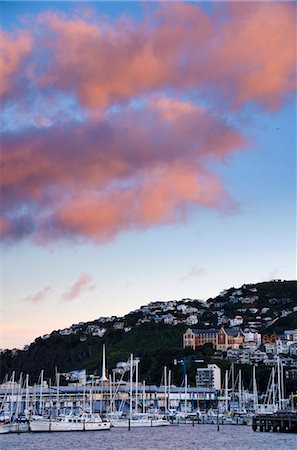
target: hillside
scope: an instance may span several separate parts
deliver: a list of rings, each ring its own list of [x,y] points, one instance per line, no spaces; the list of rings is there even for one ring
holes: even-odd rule
[[[112,369],[117,361],[126,360],[131,352],[141,359],[140,376],[146,379],[148,383],[159,383],[164,365],[172,368],[175,381],[179,382],[182,377],[181,367],[173,363],[175,359],[180,359],[185,355],[211,362],[213,351],[209,344],[195,351],[182,349],[182,335],[188,327],[202,328],[226,326],[232,326],[233,320],[242,321],[241,327],[253,327],[264,333],[281,333],[287,329],[297,328],[297,281],[274,281],[263,283],[244,285],[240,288],[231,288],[204,302],[199,300],[187,299],[176,301],[150,303],[122,317],[101,317],[91,322],[75,324],[68,328],[54,331],[50,334],[39,337],[31,344],[22,350],[4,350],[1,355],[0,379],[14,370],[30,374],[32,381],[36,381],[41,369],[45,369],[46,377],[53,377],[56,367],[62,372],[85,367],[89,373],[97,373],[100,368],[102,343],[106,344],[108,355],[108,369]],[[188,367],[190,376],[194,379],[194,365]],[[226,361],[220,361],[221,367],[229,363]]]

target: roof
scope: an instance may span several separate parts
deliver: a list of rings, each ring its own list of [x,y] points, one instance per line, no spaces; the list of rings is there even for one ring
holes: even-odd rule
[[[208,334],[217,334],[219,330],[220,329],[211,328],[209,329],[192,329],[192,332],[197,335]]]
[[[224,331],[230,336],[237,336],[239,334],[243,334],[241,329],[237,327],[232,327],[234,328],[224,328]]]

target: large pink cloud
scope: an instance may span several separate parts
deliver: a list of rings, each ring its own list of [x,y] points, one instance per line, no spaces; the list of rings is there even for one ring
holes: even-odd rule
[[[209,164],[227,157],[234,151],[244,147],[245,140],[238,131],[196,105],[163,97],[154,97],[142,105],[141,113],[130,105],[107,115],[104,120],[85,124],[35,130],[25,135],[5,135],[3,141],[2,174],[3,236],[11,240],[31,236],[36,242],[45,243],[54,239],[68,237],[82,237],[101,242],[108,240],[125,230],[184,220],[192,209],[197,206],[218,209],[229,209],[231,203],[218,177],[210,172]]]
[[[13,113],[5,114],[20,132],[4,134],[1,147],[1,201],[0,232],[2,239],[12,242],[28,237],[41,244],[64,238],[89,239],[96,242],[106,242],[125,230],[144,229],[154,225],[185,220],[197,207],[228,210],[234,206],[220,179],[212,170],[212,164],[227,159],[232,152],[245,148],[246,138],[219,115],[224,109],[224,117],[252,101],[271,111],[276,110],[295,88],[296,42],[295,29],[296,7],[290,3],[242,2],[213,4],[213,12],[209,14],[196,4],[178,3],[161,3],[146,10],[142,20],[123,17],[111,22],[96,14],[81,16],[47,12],[24,24],[22,29],[3,36],[3,79],[2,92],[8,105],[14,105]],[[70,115],[67,102],[70,98],[74,107]],[[209,111],[197,104],[212,105]],[[34,119],[25,121],[24,117],[31,114]]]
[[[198,6],[176,3],[164,4],[146,16],[142,21],[129,21],[121,18],[110,24],[101,19],[89,21],[85,19],[65,17],[61,15],[48,13],[41,16],[40,20],[50,38],[47,45],[52,59],[48,69],[35,78],[41,87],[49,86],[75,93],[83,106],[90,109],[107,107],[133,97],[169,87],[178,91],[195,90],[215,94],[236,108],[249,101],[256,101],[271,109],[277,108],[285,95],[295,89],[296,40],[296,6],[288,3],[233,3],[214,6],[215,12],[209,16]]]

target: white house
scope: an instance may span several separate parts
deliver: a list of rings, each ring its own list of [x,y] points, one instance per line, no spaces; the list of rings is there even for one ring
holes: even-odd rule
[[[170,313],[167,314],[162,316],[164,323],[164,324],[171,325],[174,323],[174,319],[175,319],[174,315]]]
[[[117,330],[121,330],[124,329],[124,322],[117,322],[113,324],[113,328]]]
[[[290,354],[290,356],[297,356],[297,342],[295,342],[291,344],[289,348]]]
[[[275,343],[267,343],[263,346],[265,347],[265,352],[268,354],[274,354],[276,351],[276,347]]]
[[[50,338],[50,334],[44,334],[42,337],[43,340],[49,339]]]
[[[258,347],[258,346],[255,341],[246,341],[248,342],[244,342],[242,346],[244,347],[242,348],[250,351],[250,352],[254,352]]]
[[[290,347],[287,340],[283,340],[279,339],[276,343],[276,353],[279,354],[288,354],[289,352],[289,347]]]
[[[64,336],[69,335],[71,335],[73,331],[71,328],[67,328],[59,330],[59,334]]]
[[[230,327],[235,327],[240,326],[243,322],[243,317],[238,315],[236,316],[234,317],[236,318],[230,319]]]
[[[247,342],[255,342],[258,347],[261,345],[261,334],[256,330],[249,328],[245,328],[243,332],[244,336],[244,341]]]
[[[284,333],[286,336],[286,338],[287,340],[297,342],[297,329],[293,329],[295,330],[285,330]]]
[[[185,322],[188,326],[194,325],[198,323],[198,319],[196,315],[192,314],[193,315],[188,316]]]
[[[103,337],[103,336],[106,332],[107,331],[106,328],[99,328],[95,329],[91,332],[92,336],[96,336]]]

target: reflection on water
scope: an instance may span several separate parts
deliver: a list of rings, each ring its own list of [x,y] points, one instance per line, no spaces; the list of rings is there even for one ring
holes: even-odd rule
[[[213,425],[181,425],[171,427],[135,429],[129,431],[125,429],[112,429],[111,431],[89,432],[49,433],[29,433],[17,435],[13,434],[0,436],[0,448],[7,450],[103,450],[119,449],[123,450],[138,449],[145,450],[164,449],[174,449],[225,450],[275,450],[285,450],[297,448],[297,434],[265,433],[253,432],[251,427],[226,425],[220,427],[220,431]]]

